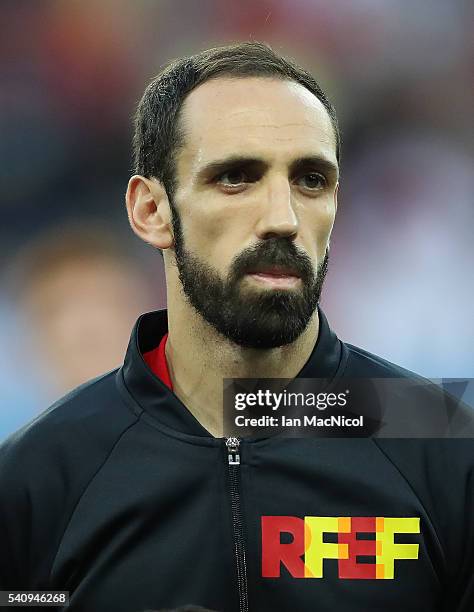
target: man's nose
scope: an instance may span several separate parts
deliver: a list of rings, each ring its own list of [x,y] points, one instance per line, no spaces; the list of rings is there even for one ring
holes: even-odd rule
[[[261,214],[257,225],[256,232],[258,236],[261,240],[277,237],[295,237],[298,231],[299,225],[292,200],[291,187],[288,178],[277,177],[268,181],[264,190],[260,195],[261,199],[260,204]]]

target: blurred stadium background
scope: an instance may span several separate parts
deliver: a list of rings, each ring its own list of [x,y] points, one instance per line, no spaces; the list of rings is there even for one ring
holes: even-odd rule
[[[0,259],[2,286],[0,301],[0,439],[47,407],[53,399],[85,380],[120,364],[134,318],[141,312],[166,305],[161,258],[132,235],[128,227],[123,200],[130,169],[131,115],[147,81],[170,59],[227,41],[263,39],[311,70],[336,104],[344,136],[340,201],[323,304],[330,322],[340,337],[432,378],[474,376],[474,318],[473,314],[474,224],[471,121],[474,50],[471,27],[474,7],[469,1],[418,0],[403,3],[398,0],[119,0],[43,1],[2,0],[0,7],[0,172],[1,190]]]

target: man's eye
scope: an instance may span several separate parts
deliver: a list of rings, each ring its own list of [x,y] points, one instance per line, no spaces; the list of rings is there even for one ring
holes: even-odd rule
[[[319,173],[315,172],[311,172],[302,176],[297,179],[297,183],[302,187],[306,189],[315,191],[323,189],[326,186],[327,182],[325,177]]]
[[[244,183],[248,182],[248,178],[246,174],[243,170],[232,170],[224,173],[220,175],[217,179],[218,183],[228,186],[238,186]]]

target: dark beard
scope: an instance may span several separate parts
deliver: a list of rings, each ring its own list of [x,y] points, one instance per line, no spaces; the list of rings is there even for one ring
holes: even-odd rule
[[[328,250],[315,275],[310,257],[297,249],[292,240],[284,237],[270,238],[242,252],[234,259],[227,277],[224,281],[217,271],[185,249],[181,221],[176,209],[172,205],[173,215],[174,246],[177,267],[185,296],[197,312],[222,335],[242,347],[268,349],[286,345],[296,340],[307,327],[318,305],[328,266]],[[242,279],[256,264],[289,266],[301,276],[302,287],[287,290],[242,288]]]

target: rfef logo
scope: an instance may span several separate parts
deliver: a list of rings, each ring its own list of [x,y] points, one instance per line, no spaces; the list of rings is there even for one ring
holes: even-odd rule
[[[420,519],[416,517],[322,517],[307,516],[303,519],[291,516],[262,516],[262,577],[279,578],[282,563],[293,578],[323,578],[323,559],[334,559],[338,561],[338,576],[342,579],[394,579],[396,560],[418,559],[419,545],[411,543],[400,543],[400,536],[395,543],[395,534],[420,533]],[[325,533],[338,533],[337,542],[326,542],[324,537]],[[367,563],[358,562],[358,557],[373,557],[375,562]],[[291,535],[292,541],[288,543],[282,543],[281,538],[282,533]],[[359,539],[357,534],[375,534],[375,539]]]

